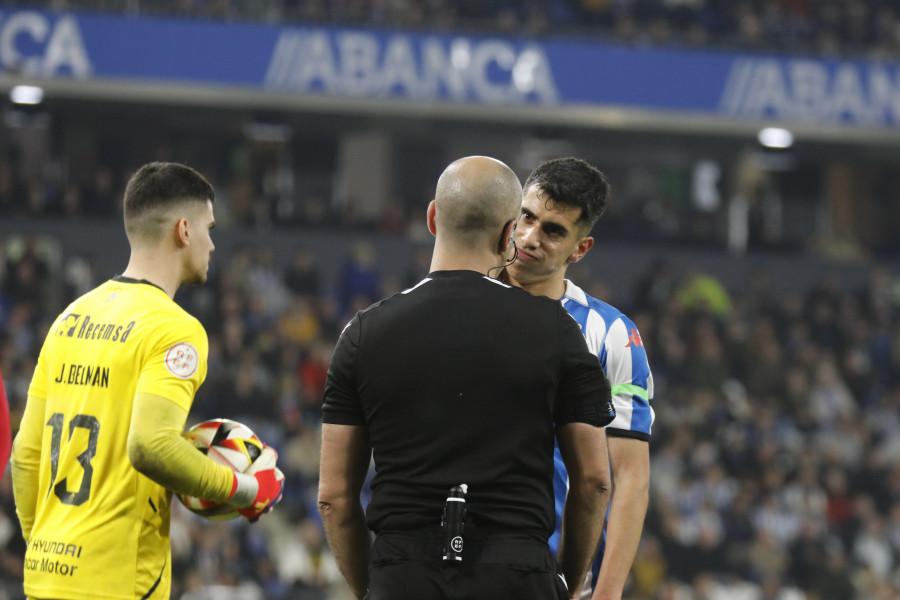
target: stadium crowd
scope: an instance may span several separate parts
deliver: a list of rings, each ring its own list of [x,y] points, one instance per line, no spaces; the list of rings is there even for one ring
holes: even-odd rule
[[[572,275],[586,290],[631,312],[642,333],[656,380],[656,418],[651,445],[652,475],[651,505],[628,596],[651,600],[749,599],[886,600],[900,595],[900,369],[900,302],[893,273],[874,266],[865,286],[852,290],[836,277],[825,277],[812,288],[775,296],[765,263],[760,264],[744,289],[727,290],[715,278],[672,261],[652,264],[631,290],[622,290],[583,264]],[[415,244],[410,242],[409,275],[402,281],[384,276],[366,234],[361,233],[334,285],[326,286],[309,249],[301,247],[282,267],[265,241],[239,246],[227,255],[215,255],[215,271],[208,285],[184,290],[177,299],[204,323],[210,338],[209,374],[195,402],[190,421],[225,416],[246,422],[279,451],[288,484],[281,506],[257,524],[205,521],[179,508],[173,512],[172,536],[176,586],[172,598],[341,599],[346,592],[326,544],[315,505],[322,392],[331,350],[343,325],[357,309],[420,280],[428,267],[413,261]],[[99,275],[73,257],[59,269],[81,273],[79,278],[59,276],[34,244],[26,240],[3,261],[0,283],[0,357],[16,425],[44,331],[63,303],[97,282]],[[0,575],[7,597],[20,599],[23,543],[17,527],[8,475],[0,487]]]
[[[573,36],[654,45],[676,44],[762,50],[783,50],[835,54],[846,53],[885,58],[895,56],[900,44],[900,9],[890,0],[530,0],[524,2],[509,0],[221,0],[42,0],[30,3],[58,9],[85,8],[142,14],[285,23],[358,24],[446,31],[472,31],[545,36]]]

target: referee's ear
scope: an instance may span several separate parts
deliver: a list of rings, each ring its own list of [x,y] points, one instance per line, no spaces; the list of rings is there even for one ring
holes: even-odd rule
[[[514,239],[517,222],[517,218],[512,218],[505,223],[503,227],[498,245],[498,252],[502,255],[506,255],[510,246],[514,243]]]
[[[436,237],[436,233],[437,231],[435,219],[436,217],[436,207],[435,200],[432,200],[428,206],[426,216],[428,229],[432,235]]]

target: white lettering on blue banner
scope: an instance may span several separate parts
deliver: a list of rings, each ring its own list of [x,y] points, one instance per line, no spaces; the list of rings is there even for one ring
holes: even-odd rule
[[[30,77],[50,77],[67,74],[79,78],[86,78],[91,75],[93,68],[84,43],[78,20],[72,15],[63,15],[54,20],[42,13],[30,11],[20,11],[5,15],[0,12],[0,68],[19,72]]]
[[[473,101],[499,105],[556,104],[559,96],[547,56],[541,46],[532,44],[519,49],[511,42],[498,39],[476,40],[460,37],[449,39],[426,37],[418,40],[406,35],[380,36],[363,32],[336,32],[290,29],[280,34],[266,74],[265,85],[269,88],[340,96],[377,98],[402,97],[417,100]]]
[[[862,63],[840,62],[830,65],[822,61],[808,59],[740,58],[732,65],[720,102],[721,109],[727,113],[756,117],[772,117],[804,123],[843,123],[871,126],[900,123],[900,70],[877,63]]]

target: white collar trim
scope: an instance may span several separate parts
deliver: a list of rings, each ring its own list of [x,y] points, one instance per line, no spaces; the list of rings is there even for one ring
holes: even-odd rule
[[[568,279],[565,279],[566,289],[563,298],[567,298],[573,300],[586,307],[589,305],[587,296],[583,290]]]

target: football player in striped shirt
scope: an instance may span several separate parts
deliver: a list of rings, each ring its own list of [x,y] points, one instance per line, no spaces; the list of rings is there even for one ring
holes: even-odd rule
[[[611,385],[616,417],[606,428],[609,457],[613,486],[606,529],[594,562],[591,582],[585,582],[584,597],[594,588],[593,600],[620,599],[638,546],[649,499],[649,439],[654,416],[652,407],[653,383],[646,353],[637,327],[627,316],[609,304],[590,296],[566,277],[567,267],[583,258],[595,243],[590,232],[607,205],[610,189],[605,175],[582,159],[568,157],[549,160],[540,165],[527,177],[516,236],[518,259],[506,269],[513,282],[534,294],[559,299],[579,324],[590,348],[601,362]],[[557,511],[556,531],[550,541],[552,550],[558,547],[562,506],[568,485],[565,469],[557,449],[554,482]]]

